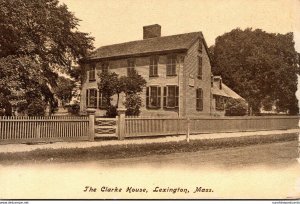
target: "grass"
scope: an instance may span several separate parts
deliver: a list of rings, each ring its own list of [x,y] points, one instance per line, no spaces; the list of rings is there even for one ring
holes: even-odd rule
[[[0,160],[2,164],[8,164],[12,162],[46,162],[50,160],[56,162],[90,161],[95,160],[99,160],[119,158],[138,157],[150,155],[158,155],[182,152],[190,152],[203,151],[211,149],[225,148],[246,146],[260,144],[298,140],[298,134],[294,133],[289,133],[289,134],[258,136],[252,136],[236,138],[207,139],[203,140],[191,140],[188,144],[186,141],[162,143],[142,144],[118,145],[96,147],[84,148],[62,149],[39,149],[28,152],[16,153],[0,153]]]

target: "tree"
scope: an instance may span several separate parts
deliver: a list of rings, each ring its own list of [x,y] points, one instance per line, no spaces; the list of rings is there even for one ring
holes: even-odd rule
[[[142,105],[142,101],[140,95],[140,93],[144,90],[142,89],[146,86],[146,82],[145,80],[142,76],[138,74],[138,73],[135,69],[130,71],[128,76],[124,80],[124,92],[126,95],[125,108],[126,106],[126,112],[125,114],[129,116],[138,116],[140,113],[140,108]]]
[[[107,104],[107,116],[113,117],[117,114],[116,109],[118,108],[119,100],[119,95],[125,92],[126,98],[125,106],[127,110],[126,115],[137,115],[141,112],[139,110],[141,106],[141,99],[139,93],[143,91],[143,87],[147,84],[144,78],[138,74],[136,70],[132,70],[128,76],[123,76],[119,77],[115,72],[103,72],[99,74],[100,80],[98,84],[99,91],[101,92],[103,97]],[[115,107],[111,105],[112,96],[116,94],[117,96],[117,102]]]
[[[38,99],[34,101],[30,104],[29,104],[27,112],[28,116],[44,116],[45,114],[45,109],[46,105],[45,102],[39,99]]]
[[[281,34],[267,33],[259,29],[253,30],[249,28],[242,30],[238,28],[226,33],[216,39],[215,45],[210,48],[210,52],[212,57],[212,66],[213,74],[217,75],[221,75],[224,82],[243,97],[249,104],[255,114],[259,113],[262,106],[269,106],[274,103],[278,111],[287,111],[291,114],[298,114],[298,108],[297,101],[295,94],[297,87],[297,78],[296,74],[299,74],[299,60],[298,55],[294,48],[293,33]]]
[[[89,50],[93,48],[92,44],[93,38],[86,33],[79,32],[77,28],[79,21],[68,9],[66,5],[60,4],[58,0],[29,0],[25,1],[19,0],[0,0],[0,91],[5,90],[6,94],[2,94],[11,104],[14,100],[14,103],[19,108],[19,103],[15,101],[22,101],[22,105],[27,104],[26,107],[37,99],[43,100],[47,105],[48,103],[53,111],[57,103],[53,94],[53,88],[57,86],[58,72],[62,72],[68,74],[72,72],[71,62],[77,62],[79,58],[86,56]]]
[[[55,87],[54,92],[57,97],[62,101],[62,105],[64,106],[65,104],[69,103],[74,95],[74,93],[73,92],[76,86],[75,82],[73,80],[60,76],[57,81],[57,87]]]
[[[103,72],[99,74],[100,80],[100,81],[98,84],[99,91],[100,91],[105,101],[107,106],[110,107],[112,98],[111,97],[117,93],[119,81],[118,76],[115,72]],[[122,90],[121,91],[122,93]]]

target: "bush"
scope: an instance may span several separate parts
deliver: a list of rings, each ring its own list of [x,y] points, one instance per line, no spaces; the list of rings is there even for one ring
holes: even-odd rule
[[[141,97],[137,94],[128,94],[127,96],[126,94],[126,99],[125,104],[124,104],[127,110],[126,110],[125,114],[129,116],[138,116],[140,113],[140,107],[142,106],[142,102]]]
[[[117,112],[117,108],[118,107],[111,105],[107,107],[106,112],[106,117],[112,118],[116,117],[118,113]]]
[[[79,115],[80,107],[79,103],[75,103],[71,105],[68,105],[68,112],[72,114],[73,115]]]
[[[37,99],[31,103],[28,107],[28,113],[27,111],[28,116],[44,116],[45,114],[46,103],[43,101],[39,99]]]
[[[225,116],[243,116],[247,114],[248,105],[247,104],[244,100],[240,99],[237,99],[229,98],[226,104],[225,111]]]
[[[12,107],[9,101],[4,97],[0,96],[0,116],[11,116],[12,114]]]

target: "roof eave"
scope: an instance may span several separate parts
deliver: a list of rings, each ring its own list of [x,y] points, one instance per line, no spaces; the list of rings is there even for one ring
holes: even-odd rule
[[[186,48],[182,48],[180,49],[164,50],[160,51],[148,52],[143,53],[139,53],[124,55],[113,56],[105,57],[101,57],[87,58],[81,59],[81,62],[86,63],[90,62],[94,62],[108,60],[114,60],[130,58],[137,57],[141,57],[155,55],[162,54],[179,53],[186,53],[188,49]]]

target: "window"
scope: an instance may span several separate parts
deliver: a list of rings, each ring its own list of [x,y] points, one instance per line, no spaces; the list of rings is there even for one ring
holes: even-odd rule
[[[160,108],[161,106],[161,87],[155,86],[149,86],[151,87],[147,87],[146,94],[146,107],[149,108]]]
[[[153,56],[151,57],[150,58],[149,72],[149,76],[151,77],[158,76],[158,63],[159,57],[157,56]]]
[[[101,65],[101,71],[104,72],[108,72],[109,64],[108,62],[103,62]]]
[[[201,88],[197,88],[199,89],[196,89],[196,110],[201,111],[203,111],[203,90]]]
[[[168,76],[172,76],[176,75],[176,55],[171,55],[167,56],[167,71],[166,75]]]
[[[197,75],[198,79],[202,79],[202,57],[200,56],[198,56],[198,77]]]
[[[86,92],[86,106],[89,108],[97,108],[97,89],[87,89]]]
[[[165,87],[164,88],[164,93],[163,104],[164,108],[178,108],[179,104],[179,87],[177,86],[167,86]]]
[[[98,108],[99,106],[99,109],[106,109],[107,105],[107,101],[106,100],[103,96],[103,95],[100,91],[98,97],[99,104]]]
[[[202,54],[202,42],[200,41],[198,49],[199,54]]]
[[[95,78],[96,70],[95,72],[96,66],[94,65],[95,64],[89,66],[89,81],[94,81],[97,79]]]
[[[127,61],[128,65],[127,70],[127,76],[129,76],[131,72],[135,69],[135,61],[131,59]]]
[[[224,98],[221,96],[215,96],[216,104],[216,110],[217,110],[221,111],[225,109],[225,107]]]

